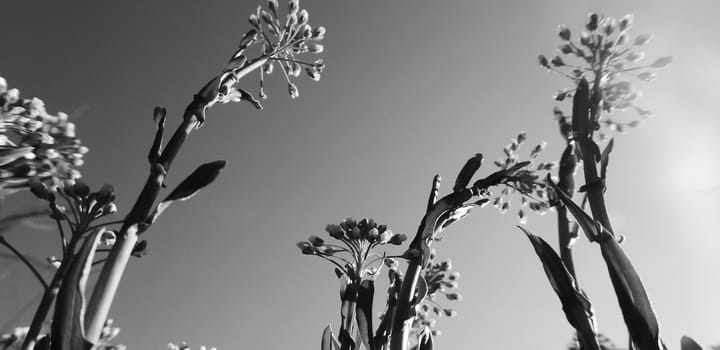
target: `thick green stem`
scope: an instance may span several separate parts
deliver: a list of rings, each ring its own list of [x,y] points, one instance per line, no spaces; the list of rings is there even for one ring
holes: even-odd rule
[[[421,259],[417,258],[409,263],[403,282],[393,320],[393,324],[390,342],[390,350],[407,350],[409,345],[409,335],[412,327],[414,310],[412,304],[417,284],[421,271]]]
[[[571,239],[570,227],[567,214],[567,208],[561,205],[556,207],[558,221],[559,247],[561,259],[566,267],[577,283],[577,279],[574,267],[574,264],[572,256],[572,250],[570,245]]]
[[[217,94],[215,82],[219,78],[215,77],[199,92],[185,110],[182,122],[165,147],[156,164],[152,164],[149,176],[133,207],[126,217],[117,239],[102,269],[88,305],[85,320],[87,340],[96,344],[106,320],[115,295],[121,279],[138,238],[138,224],[144,223],[156,200],[163,183],[164,177],[188,136],[204,119],[204,111],[214,104]],[[238,80],[249,73],[261,67],[270,56],[264,56],[249,63],[235,74]]]

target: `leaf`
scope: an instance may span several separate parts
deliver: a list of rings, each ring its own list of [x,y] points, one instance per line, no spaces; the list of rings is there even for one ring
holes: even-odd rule
[[[70,268],[62,281],[56,302],[51,334],[51,350],[90,350],[94,345],[86,340],[84,335],[85,291],[88,276],[91,268],[98,239],[103,230],[99,229],[86,238],[79,252],[72,257]]]
[[[430,331],[426,330],[421,335],[418,344],[417,350],[432,350],[434,349],[434,345],[433,341],[432,334]]]
[[[688,336],[682,336],[681,341],[681,350],[702,350],[701,346],[690,337]]]
[[[332,330],[330,325],[328,325],[324,330],[322,335],[321,342],[321,350],[332,350],[333,348],[333,338]]]
[[[581,208],[576,204],[551,180],[550,174],[547,175],[546,181],[553,189],[557,196],[568,209],[575,218],[577,222],[587,236],[588,240],[592,242],[597,241],[601,234],[601,226]]]
[[[163,106],[158,106],[154,108],[153,119],[157,129],[155,136],[148,155],[148,159],[151,164],[156,162],[160,155],[160,150],[162,143],[163,134],[165,125],[166,117],[166,110]]]
[[[609,156],[613,148],[614,144],[614,138],[610,140],[608,144],[603,151],[601,155],[601,179],[606,179],[606,172],[609,161]]]
[[[665,348],[659,336],[659,327],[650,301],[638,274],[614,237],[604,231],[600,243],[602,255],[606,263],[613,286],[626,324],[632,339],[639,349],[646,350],[664,350]]]
[[[200,166],[177,186],[164,200],[159,203],[153,212],[145,222],[149,224],[154,223],[158,216],[171,204],[176,201],[183,201],[195,195],[198,191],[212,183],[217,177],[223,168],[227,165],[227,161],[223,160],[217,160],[217,161],[206,163]]]
[[[418,279],[416,289],[415,299],[413,305],[417,305],[423,301],[423,300],[426,296],[428,292],[428,286],[427,282],[423,276],[421,275],[422,276],[418,276]]]
[[[0,166],[5,165],[33,151],[33,147],[22,147],[18,148],[14,147],[0,147]]]
[[[578,289],[574,279],[556,252],[542,238],[534,235],[522,227],[518,226],[527,236],[534,248],[536,253],[542,262],[545,273],[553,289],[558,296],[562,304],[564,312],[568,321],[577,331],[578,339],[581,343],[581,348],[589,350],[594,349],[600,350],[600,348],[597,338],[597,332],[595,326],[594,313],[590,302],[581,290]]]
[[[237,92],[238,91],[240,95],[240,99],[246,101],[250,102],[256,109],[260,110],[264,109],[261,103],[257,99],[256,100],[252,94],[243,89],[237,88]]]
[[[458,174],[454,186],[453,191],[458,191],[466,188],[471,179],[475,174],[479,168],[482,164],[483,158],[483,154],[478,153],[470,159],[469,158]]]
[[[370,280],[363,280],[359,285],[357,301],[356,322],[357,320],[358,329],[362,342],[368,350],[375,350],[372,321],[373,317],[372,309],[374,293],[374,281]]]

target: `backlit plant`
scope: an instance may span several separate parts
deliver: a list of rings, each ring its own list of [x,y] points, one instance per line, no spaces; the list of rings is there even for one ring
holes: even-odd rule
[[[630,33],[633,23],[634,16],[629,14],[618,20],[612,17],[591,13],[588,17],[584,31],[577,37],[573,37],[570,29],[564,25],[558,26],[558,35],[562,42],[557,48],[563,56],[556,56],[550,60],[544,55],[539,55],[539,63],[542,68],[556,72],[573,80],[576,84],[584,77],[592,87],[591,100],[591,121],[593,129],[604,127],[604,131],[597,133],[598,137],[605,138],[605,130],[622,132],[629,128],[637,126],[641,120],[650,116],[651,112],[638,106],[635,101],[640,95],[640,91],[634,89],[628,76],[645,82],[653,80],[656,76],[655,70],[665,67],[672,61],[672,57],[661,57],[648,64],[639,63],[645,56],[642,47],[648,43],[653,36],[646,34],[639,35],[631,39]],[[617,119],[613,112],[633,109],[641,118],[624,121]],[[566,88],[556,91],[554,98],[559,101],[572,97],[576,90]],[[556,110],[556,117],[569,119]]]

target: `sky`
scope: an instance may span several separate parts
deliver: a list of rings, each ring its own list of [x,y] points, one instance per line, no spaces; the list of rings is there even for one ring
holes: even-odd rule
[[[608,175],[607,201],[614,228],[627,237],[623,246],[642,278],[659,319],[661,335],[670,349],[678,349],[681,335],[688,334],[704,345],[720,343],[719,231],[715,220],[720,212],[720,174],[717,97],[720,92],[720,44],[715,23],[720,4],[713,1],[432,1],[422,0],[358,1],[300,0],[310,14],[310,25],[327,27],[323,58],[328,65],[320,82],[298,78],[299,99],[291,99],[280,74],[267,78],[265,109],[259,112],[246,103],[212,107],[207,122],[186,144],[166,181],[171,188],[201,163],[224,158],[230,163],[215,183],[190,200],[170,208],[142,238],[149,241],[148,255],[130,262],[110,314],[122,331],[117,340],[131,349],[163,349],[169,341],[228,348],[317,348],[322,330],[328,323],[338,330],[339,314],[338,282],[327,262],[300,254],[295,244],[312,234],[325,236],[324,227],[348,217],[370,217],[412,237],[422,217],[433,175],[445,178],[441,193],[448,193],[460,166],[476,152],[491,160],[502,156],[502,149],[519,131],[527,131],[528,143],[549,142],[543,160],[557,160],[563,147],[551,110],[557,104],[568,112],[570,105],[552,100],[554,90],[570,86],[570,81],[538,68],[537,54],[556,55],[558,40],[555,27],[565,23],[578,34],[589,11],[617,17],[634,12],[633,34],[652,33],[654,37],[645,50],[649,58],[671,55],[675,61],[651,83],[635,83],[644,93],[638,102],[655,113],[642,126],[616,138]],[[51,113],[63,111],[75,119],[78,134],[90,151],[81,172],[94,189],[107,182],[117,187],[119,214],[126,214],[148,174],[146,155],[154,133],[152,110],[157,104],[168,107],[168,129],[173,129],[193,94],[213,75],[219,72],[248,27],[247,17],[259,3],[252,1],[206,1],[99,2],[85,0],[73,2],[14,1],[3,5],[0,74],[25,97],[40,96]],[[436,248],[440,258],[450,258],[460,275],[462,301],[451,303],[459,315],[438,320],[437,348],[523,348],[562,349],[573,333],[526,237],[516,228],[517,218],[488,206],[451,227]],[[582,238],[575,247],[577,278],[594,303],[599,330],[623,345],[628,337],[598,248]],[[42,291],[22,264],[0,256],[0,327],[27,325]],[[6,237],[38,260],[59,253],[49,220],[20,227]],[[525,227],[555,245],[555,215],[531,216]],[[28,193],[9,196],[2,207],[7,214],[34,206]],[[242,85],[257,92],[258,76],[251,75]],[[480,171],[483,175],[494,170],[490,161]],[[384,305],[384,296],[378,291],[375,304]]]

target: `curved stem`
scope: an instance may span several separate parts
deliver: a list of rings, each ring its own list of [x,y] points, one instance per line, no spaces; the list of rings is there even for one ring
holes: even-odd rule
[[[4,245],[14,253],[32,272],[38,280],[42,285],[44,289],[48,289],[48,284],[39,272],[31,262],[2,236],[0,236],[0,244]]]

